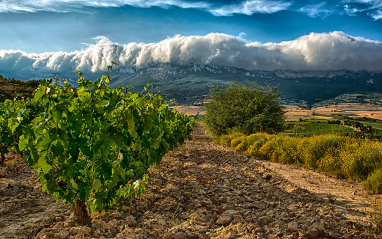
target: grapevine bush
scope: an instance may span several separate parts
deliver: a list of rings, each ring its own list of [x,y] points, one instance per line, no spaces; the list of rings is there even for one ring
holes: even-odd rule
[[[150,165],[159,164],[165,153],[184,142],[189,137],[193,128],[194,120],[169,108],[159,95],[130,93],[124,94],[122,86],[111,90],[109,86],[110,78],[107,74],[93,83],[80,74],[79,88],[72,88],[66,81],[64,86],[59,87],[50,80],[42,80],[32,100],[28,102],[28,107],[32,109],[39,109],[29,124],[23,124],[22,133],[18,138],[18,146],[28,164],[33,166],[40,176],[40,181],[43,186],[43,190],[54,195],[59,200],[72,204],[76,223],[80,225],[88,224],[90,220],[88,210],[93,211],[111,207],[124,200],[130,200],[144,192],[147,181],[147,171]],[[15,118],[8,119],[17,122]]]
[[[0,152],[1,156],[0,165],[4,164],[5,156],[9,150],[9,148],[13,148],[17,151],[19,151],[17,146],[18,146],[19,137],[23,134],[22,130],[24,125],[28,125],[34,117],[41,109],[36,108],[30,104],[30,98],[23,99],[25,98],[18,99],[16,98],[12,100],[8,99],[0,103]]]

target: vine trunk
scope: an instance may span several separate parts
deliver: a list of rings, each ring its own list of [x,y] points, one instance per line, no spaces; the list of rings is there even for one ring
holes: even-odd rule
[[[84,200],[77,200],[72,206],[72,210],[74,213],[74,220],[75,224],[79,226],[88,225],[90,224],[90,220],[91,220],[87,210],[87,208]]]

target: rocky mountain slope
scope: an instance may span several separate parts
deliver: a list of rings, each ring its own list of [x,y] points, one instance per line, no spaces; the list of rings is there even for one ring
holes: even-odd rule
[[[260,84],[272,83],[274,86],[278,85],[282,99],[287,103],[305,101],[311,104],[324,100],[330,99],[342,94],[360,92],[382,92],[382,73],[360,71],[356,72],[346,71],[296,71],[288,70],[266,71],[249,71],[244,69],[224,66],[212,65],[199,65],[193,64],[187,65],[167,64],[157,64],[139,68],[132,66],[117,66],[111,73],[112,80],[111,87],[135,85],[133,91],[142,91],[143,87],[148,83],[152,84],[154,91],[158,91],[163,95],[166,100],[173,99],[179,104],[190,104],[203,101],[209,90],[213,85],[219,85],[229,83],[238,80],[243,83],[256,82]],[[69,71],[67,72],[0,72],[2,74],[7,77],[13,77],[23,80],[51,77],[63,77],[70,80],[68,81],[75,86],[77,77],[75,71]],[[97,73],[85,72],[84,74],[87,79],[96,79],[106,72],[101,72]]]
[[[230,67],[209,65],[192,65],[182,66],[170,64],[159,64],[144,68],[122,67],[112,72],[113,81],[111,86],[123,86],[134,85],[139,92],[147,83],[151,83],[155,88],[158,87],[161,93],[168,99],[174,98],[179,104],[192,103],[203,101],[209,90],[213,85],[218,85],[231,83],[236,80],[243,83],[256,82],[260,84],[265,84],[270,83],[278,86],[282,99],[287,103],[294,102],[305,101],[311,104],[324,100],[332,98],[345,93],[351,93],[363,91],[370,92],[380,92],[382,89],[382,73],[339,71],[293,71],[289,70],[267,71],[250,71],[243,69]]]

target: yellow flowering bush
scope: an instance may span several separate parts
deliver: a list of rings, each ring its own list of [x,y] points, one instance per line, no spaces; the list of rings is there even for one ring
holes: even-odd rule
[[[241,149],[239,148],[236,149],[236,145],[237,146],[241,144],[242,146],[244,142],[245,145],[246,140],[246,136],[240,136],[238,137],[237,137],[231,140],[231,144],[230,146],[234,148],[235,148],[235,150],[239,150]]]
[[[248,154],[251,156],[256,157],[260,157],[260,159],[263,155],[260,152],[261,147],[268,141],[268,134],[262,133],[263,134],[258,134],[258,140],[254,142],[253,143],[248,149]]]
[[[382,193],[382,168],[376,170],[371,174],[369,175],[367,179],[363,182],[363,185],[368,191],[376,193]],[[381,205],[381,220],[382,218],[382,204]],[[382,201],[380,202],[382,203]]]
[[[283,163],[294,164],[298,164],[298,165],[302,164],[302,161],[300,156],[299,145],[301,140],[302,142],[302,138],[296,137],[283,136],[279,145],[280,149],[279,151],[281,154],[278,159],[278,162]]]
[[[310,167],[342,177],[347,177],[358,180],[362,180],[367,179],[363,185],[369,190],[376,192],[382,192],[382,143],[374,141],[357,139],[348,137],[328,134],[329,135],[317,135],[309,137],[295,137],[283,135],[273,135],[265,133],[258,133],[247,136],[240,133],[231,133],[233,134],[220,136],[219,143],[225,145],[229,145],[239,151],[243,151],[247,150],[248,155],[265,160],[284,163],[292,163],[305,166]]]
[[[265,159],[269,159],[272,160],[272,156],[273,152],[277,150],[277,136],[273,135],[268,135],[267,137],[267,141],[260,147],[258,152],[261,158]]]
[[[348,140],[347,137],[333,135],[327,134],[329,135],[319,135],[306,138],[302,141],[301,141],[300,145],[302,153],[302,159],[305,165],[309,167],[317,168],[320,162],[319,161],[324,158],[324,157],[331,148],[337,148],[344,144]]]
[[[346,152],[346,146],[342,146],[342,147],[335,148],[333,147],[329,148],[323,158],[319,161],[318,166],[319,169],[325,172],[329,172],[339,177],[345,178],[347,174],[344,170],[345,161],[344,163],[343,158],[341,155],[344,152]]]
[[[229,146],[231,146],[231,141],[236,138],[240,137],[245,136],[244,134],[240,133],[234,133],[227,135],[217,136],[215,139],[215,141],[222,145]]]
[[[342,152],[342,159],[344,168],[342,169],[347,173],[349,177],[357,179],[365,179],[369,175],[374,172],[375,169],[381,167],[382,157],[382,150],[380,142],[364,141],[365,142],[353,143],[351,149],[349,146],[346,151]]]

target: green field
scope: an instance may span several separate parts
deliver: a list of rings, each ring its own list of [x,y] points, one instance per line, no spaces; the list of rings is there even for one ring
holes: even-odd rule
[[[299,121],[287,121],[285,125],[285,129],[284,133],[288,135],[299,135],[303,136],[320,135],[326,134],[347,135],[356,134],[366,136],[382,136],[382,123],[372,119],[351,118],[342,116],[334,115],[317,115],[319,116],[332,117],[334,120],[314,119],[303,119],[303,118]],[[358,129],[343,124],[347,121],[353,123],[358,123],[363,125],[372,127],[372,132],[364,132]],[[329,124],[328,121],[334,121],[338,120],[342,123],[338,124]],[[374,120],[376,122],[370,122]]]
[[[333,134],[350,134],[354,132],[354,130],[348,127],[347,127],[340,125],[331,124],[323,123],[327,121],[325,120],[314,120],[316,121],[294,122],[287,122],[286,127],[285,134],[292,135],[312,135]]]

